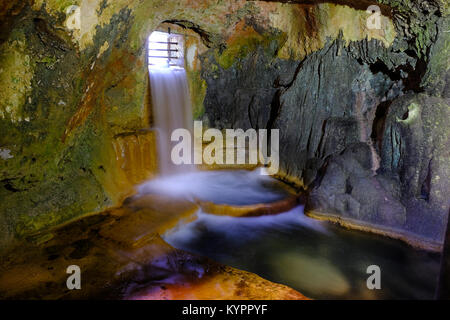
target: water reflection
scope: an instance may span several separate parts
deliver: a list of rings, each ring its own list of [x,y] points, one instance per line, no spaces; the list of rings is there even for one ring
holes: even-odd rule
[[[317,221],[304,216],[302,206],[285,213],[277,215],[252,218],[236,218],[210,215],[200,212],[198,220],[165,235],[165,240],[175,247],[206,256],[224,264],[255,273],[271,281],[287,285],[310,297],[318,299],[429,299],[433,298],[439,270],[439,255],[415,249],[399,241],[360,232],[347,230],[329,223]],[[374,264],[380,266],[382,274],[381,281],[382,290],[367,290],[366,281],[369,276],[366,272],[367,267]]]

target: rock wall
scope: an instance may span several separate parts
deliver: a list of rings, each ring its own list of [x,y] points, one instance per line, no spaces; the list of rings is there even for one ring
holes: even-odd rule
[[[10,245],[15,239],[33,235],[44,229],[63,223],[87,213],[96,212],[120,204],[124,198],[132,193],[135,184],[150,177],[157,172],[153,131],[147,131],[151,124],[151,109],[145,46],[147,37],[163,21],[197,21],[205,26],[189,25],[192,30],[209,30],[207,42],[216,41],[226,32],[226,19],[231,23],[244,13],[248,5],[244,0],[233,3],[218,1],[165,1],[47,0],[11,1],[0,6],[2,26],[0,43],[0,249]],[[78,20],[77,9],[81,14]]]
[[[448,9],[444,3],[428,1],[407,2],[383,1],[391,7],[386,13],[384,27],[388,31],[391,22],[395,29],[378,34],[368,34],[361,20],[352,20],[361,12],[357,9],[326,4],[290,4],[291,11],[303,13],[308,23],[302,24],[288,19],[285,13],[282,26],[290,25],[288,33],[274,25],[265,25],[260,20],[247,18],[243,26],[238,26],[222,51],[211,51],[203,56],[204,66],[203,76],[206,80],[205,117],[214,128],[280,128],[280,142],[281,178],[304,186],[309,193],[306,211],[313,216],[334,220],[346,225],[401,238],[413,244],[432,249],[441,249],[449,206],[449,132],[441,120],[449,118],[448,79],[449,58],[448,43]],[[354,14],[345,14],[353,9]]]

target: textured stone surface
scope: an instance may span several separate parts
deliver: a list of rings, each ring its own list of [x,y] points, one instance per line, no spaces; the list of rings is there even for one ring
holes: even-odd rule
[[[337,40],[329,39],[327,43],[299,61],[279,59],[285,39],[268,32],[253,51],[223,66],[220,57],[205,54],[204,73],[208,86],[205,102],[205,115],[211,126],[223,128],[280,128],[281,177],[302,184],[311,190],[307,210],[349,221],[348,225],[362,225],[367,230],[377,230],[429,248],[439,249],[442,243],[449,203],[445,195],[450,193],[448,163],[449,132],[439,119],[448,119],[449,102],[446,98],[448,82],[448,18],[439,19],[439,10],[445,17],[446,7],[434,2],[385,2],[393,7],[393,16],[398,34],[391,47],[386,47],[376,40],[350,41],[344,39],[343,30]],[[407,15],[410,23],[404,23]]]
[[[381,72],[373,74],[368,65],[361,64],[352,56],[351,49],[345,47],[343,40],[336,40],[317,52],[312,54],[300,62],[280,60],[271,61],[262,49],[243,60],[238,66],[228,69],[221,69],[207,79],[208,89],[205,105],[206,113],[213,127],[260,128],[280,128],[280,146],[281,168],[284,175],[302,177],[305,185],[309,185],[314,179],[325,158],[332,154],[342,151],[346,145],[359,141],[369,142],[377,105],[391,95],[399,93],[396,84]]]
[[[139,198],[129,199],[123,207],[80,219],[46,233],[36,234],[7,254],[2,252],[0,262],[0,298],[5,299],[178,299],[225,299],[234,300],[249,299],[258,300],[282,299],[303,300],[308,299],[298,292],[286,286],[268,281],[254,274],[218,264],[205,258],[176,249],[164,242],[160,235],[182,222],[192,221],[198,208],[195,204],[170,198],[151,196],[146,196]],[[78,265],[81,270],[82,290],[68,290],[66,286],[67,275],[66,270],[69,265]]]
[[[433,244],[440,244],[445,233],[445,224],[449,205],[448,194],[450,187],[447,177],[450,173],[448,164],[450,141],[448,130],[441,123],[442,119],[449,119],[449,101],[441,98],[428,96],[424,94],[416,95],[409,94],[393,101],[387,115],[383,134],[376,146],[381,158],[380,165],[375,175],[371,169],[373,165],[370,148],[365,144],[354,145],[346,148],[344,152],[329,159],[324,168],[324,176],[318,180],[310,195],[309,210],[324,213],[333,213],[345,219],[367,222],[380,229],[384,227],[395,229],[394,232],[400,234],[405,233],[406,238],[415,236]],[[420,239],[412,242],[420,243]]]

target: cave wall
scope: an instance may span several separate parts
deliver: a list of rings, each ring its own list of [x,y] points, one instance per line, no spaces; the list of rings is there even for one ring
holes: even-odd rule
[[[378,0],[383,12],[382,30],[370,30],[365,27],[367,14],[359,1],[299,1],[288,3],[281,1],[252,1],[66,0],[8,1],[1,6],[0,73],[0,247],[10,244],[14,239],[26,237],[34,241],[41,241],[39,231],[89,213],[100,211],[118,204],[133,191],[133,185],[157,173],[156,150],[152,131],[148,76],[146,71],[145,40],[162,22],[170,22],[198,35],[203,41],[189,44],[192,49],[188,73],[196,116],[211,127],[276,128],[281,129],[282,161],[281,177],[310,189],[309,211],[369,222],[379,227],[410,228],[412,233],[438,241],[441,234],[442,207],[449,207],[445,195],[448,190],[447,139],[445,127],[432,121],[447,116],[448,34],[448,7],[445,1]],[[346,191],[358,189],[356,181],[346,179],[343,195],[341,180],[333,179],[327,184],[326,177],[333,174],[332,164],[353,151],[362,155],[349,158],[362,162],[360,168],[340,168],[343,177],[362,176],[377,196],[389,193],[391,202],[397,210],[386,218],[376,204],[366,205],[361,195]],[[417,214],[426,224],[426,230],[408,227],[409,209],[417,200],[426,210]],[[79,5],[81,12],[81,24],[72,26],[73,14],[65,11],[71,5]],[[404,116],[410,104],[418,107],[409,113],[417,115],[420,121],[408,121]],[[405,170],[412,162],[420,172],[412,178]],[[398,158],[399,153],[405,161],[389,166],[389,157]],[[424,200],[417,194],[418,186],[422,189],[425,171]],[[433,146],[428,149],[408,147],[413,144]],[[326,195],[335,186],[332,195],[339,195],[336,201]],[[402,116],[403,123],[396,120],[398,113]],[[387,182],[379,183],[382,175]]]
[[[438,250],[442,247],[449,205],[449,131],[441,120],[449,119],[448,78],[449,59],[448,8],[445,3],[437,1],[383,1],[390,9],[384,9],[384,32],[373,35],[366,29],[362,19],[354,20],[362,11],[352,5],[342,6],[326,3],[315,5],[307,1],[293,1],[299,3],[283,5],[284,10],[293,10],[292,16],[308,17],[296,20],[297,26],[283,14],[284,24],[268,26],[258,19],[246,18],[245,25],[237,27],[223,51],[212,50],[203,56],[207,93],[205,99],[205,117],[212,127],[227,128],[269,128],[280,129],[280,142],[281,178],[304,187],[309,193],[306,210],[309,215],[336,221],[344,225],[372,231],[403,239],[415,245]],[[248,33],[256,33],[253,40]]]
[[[245,1],[193,1],[63,0],[32,0],[28,1],[11,1],[0,6],[3,28],[0,39],[0,197],[0,248],[5,248],[18,239],[26,238],[38,242],[43,240],[38,232],[83,215],[104,210],[121,203],[124,198],[134,192],[134,185],[154,175],[158,171],[153,131],[149,130],[151,122],[150,94],[145,47],[147,36],[164,21],[194,21],[200,25],[190,24],[189,29],[201,34],[206,44],[219,43],[229,27],[255,7]],[[81,22],[73,21],[76,11],[66,12],[70,5],[80,6]],[[197,68],[190,82],[198,81],[201,95],[205,90]]]

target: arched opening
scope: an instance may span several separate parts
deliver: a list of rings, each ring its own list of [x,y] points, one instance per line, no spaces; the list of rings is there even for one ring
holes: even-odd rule
[[[148,40],[148,60],[149,68],[166,67],[166,68],[175,67],[184,68],[184,34],[175,34],[171,32],[171,28],[169,26],[168,32],[156,31],[152,32]]]
[[[158,144],[157,143],[159,162],[159,173],[163,175],[178,172],[185,169],[179,166],[174,166],[170,158],[171,156],[172,134],[175,130],[183,128],[191,131],[192,127],[192,106],[187,73],[185,67],[185,41],[186,35],[181,32],[180,28],[169,24],[164,24],[156,30],[152,32],[148,39],[147,51],[150,82],[151,100],[153,120],[153,127],[156,131]]]

